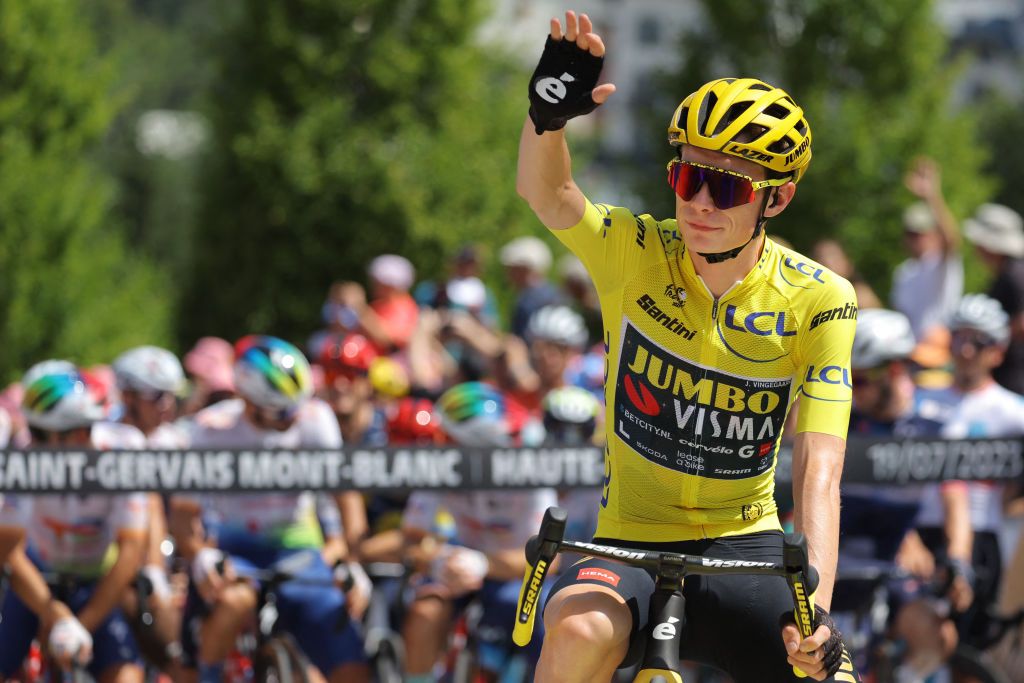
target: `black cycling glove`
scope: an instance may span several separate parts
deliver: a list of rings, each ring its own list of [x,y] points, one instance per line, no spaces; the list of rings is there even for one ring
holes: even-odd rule
[[[591,96],[591,92],[596,86],[602,67],[604,58],[594,56],[567,39],[554,40],[549,36],[540,60],[529,84],[530,116],[537,134],[562,129],[569,119],[592,112],[598,105]]]
[[[830,629],[831,634],[828,640],[822,645],[823,657],[823,666],[829,677],[834,676],[842,664],[844,655],[849,658],[845,648],[842,635],[828,612],[816,604],[814,624],[816,630],[818,626],[825,625]]]

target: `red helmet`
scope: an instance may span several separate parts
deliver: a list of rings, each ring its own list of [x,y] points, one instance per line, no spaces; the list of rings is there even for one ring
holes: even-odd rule
[[[387,426],[389,444],[395,445],[418,444],[432,444],[437,443],[441,440],[440,421],[434,411],[432,402],[426,399],[407,397],[397,402],[390,414]]]
[[[364,336],[360,334],[350,334],[342,338],[333,339],[325,345],[319,359],[321,365],[324,369],[326,382],[330,384],[338,377],[343,375],[351,378],[357,375],[366,376],[372,363],[379,355],[377,348]]]

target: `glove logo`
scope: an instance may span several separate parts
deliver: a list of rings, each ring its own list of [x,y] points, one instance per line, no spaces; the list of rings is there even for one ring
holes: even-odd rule
[[[535,93],[550,104],[557,104],[563,101],[567,94],[567,89],[564,83],[572,83],[576,79],[570,74],[565,71],[559,78],[549,77],[543,78],[537,81],[535,85]]]

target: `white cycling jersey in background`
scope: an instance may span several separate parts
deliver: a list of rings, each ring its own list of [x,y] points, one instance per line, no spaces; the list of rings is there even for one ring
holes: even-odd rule
[[[303,493],[222,494],[187,497],[200,503],[209,530],[214,534],[250,540],[281,548],[308,548],[322,545],[323,535],[332,535],[341,529],[336,507],[329,497]],[[198,449],[219,448],[259,449],[340,448],[342,441],[341,433],[335,416],[327,404],[317,399],[310,399],[299,408],[294,424],[285,431],[260,429],[244,417],[245,403],[243,399],[230,399],[216,404],[201,411],[185,424],[189,447]]]
[[[982,389],[964,394],[954,389],[945,390],[948,399],[947,404],[952,406],[948,419],[942,429],[941,436],[948,439],[981,438],[1008,438],[1024,436],[1024,398],[992,381],[988,386]],[[998,532],[1002,522],[1002,484],[986,481],[967,482],[972,528],[976,531]],[[944,519],[939,485],[930,485],[925,490],[917,525],[923,527],[941,527]]]
[[[81,577],[101,576],[117,558],[112,546],[121,532],[145,530],[148,520],[147,494],[133,493],[113,495],[86,495],[74,494],[19,496],[4,496],[0,511],[0,525],[19,525],[26,529],[28,546],[48,569]],[[92,446],[99,450],[139,449],[145,447],[145,436],[133,426],[100,421],[92,426]]]
[[[526,491],[462,491],[447,493],[418,491],[411,495],[403,516],[403,527],[433,533],[440,510],[447,511],[454,520],[455,542],[486,554],[522,547],[537,530],[547,508],[557,505],[557,495],[553,489],[537,489]]]

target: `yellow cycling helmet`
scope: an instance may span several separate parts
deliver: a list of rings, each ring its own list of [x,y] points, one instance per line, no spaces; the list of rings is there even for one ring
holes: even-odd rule
[[[677,108],[668,127],[669,143],[675,146],[686,144],[747,159],[778,173],[791,174],[793,182],[799,181],[811,160],[811,130],[802,110],[785,91],[753,78],[724,78],[709,82],[687,97]]]

